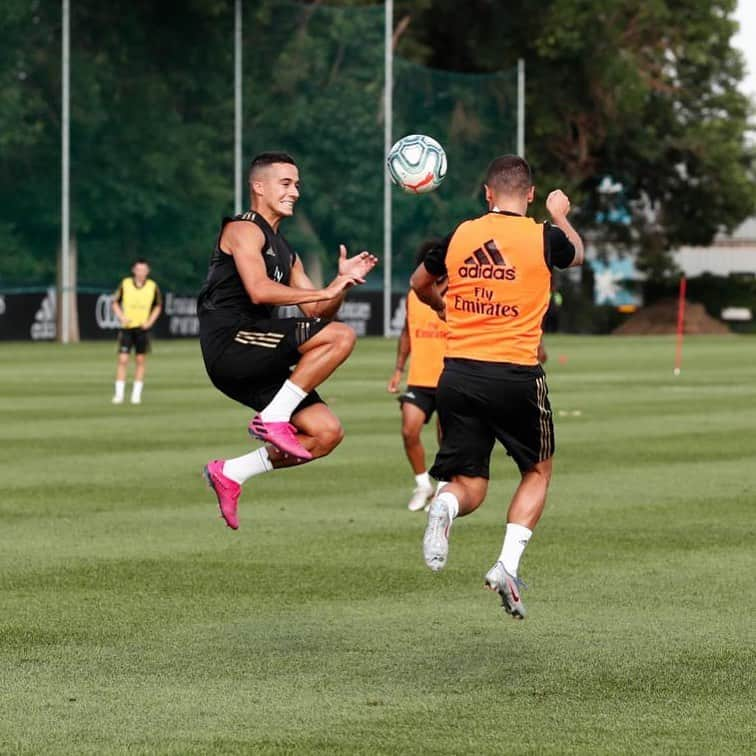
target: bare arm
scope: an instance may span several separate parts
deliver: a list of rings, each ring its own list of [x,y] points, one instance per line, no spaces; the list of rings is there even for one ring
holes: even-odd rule
[[[233,255],[237,270],[251,301],[256,304],[277,305],[300,305],[338,298],[343,299],[343,291],[356,282],[354,277],[347,275],[338,275],[328,287],[321,289],[308,287],[285,285],[272,280],[268,277],[262,255],[266,237],[256,225],[247,223],[228,223],[221,239],[222,248]]]
[[[339,294],[332,299],[320,301],[301,303],[300,308],[307,317],[318,317],[326,319],[333,318],[342,304],[348,288],[344,288]],[[316,291],[316,288],[305,272],[301,261],[298,257],[291,269],[290,283],[293,288],[304,290]]]
[[[126,319],[123,311],[118,300],[114,299],[112,303],[112,309],[118,320],[122,327],[126,327]]]
[[[395,370],[391,377],[387,386],[387,390],[391,393],[397,393],[401,382],[401,378],[408,358],[410,354],[411,346],[408,327],[408,321],[405,317],[405,322],[398,340]]]
[[[551,215],[553,224],[561,229],[575,248],[575,256],[569,267],[581,266],[584,261],[584,247],[582,239],[567,218],[571,208],[569,198],[560,190],[554,190],[548,196],[546,202],[547,209]]]
[[[438,314],[441,319],[445,319],[445,302],[437,284],[437,277],[430,273],[422,262],[411,276],[410,283],[411,287],[415,292],[420,300],[432,308]]]
[[[156,304],[153,308],[147,321],[142,325],[143,330],[148,330],[152,327],[159,317],[163,309],[162,304]]]
[[[329,288],[342,278],[346,277],[350,281],[349,286],[343,288],[338,296],[333,299],[313,304],[309,304],[301,308],[305,314],[311,317],[331,318],[335,317],[346,295],[347,289],[354,285],[359,285],[363,284],[368,273],[374,268],[379,260],[366,250],[348,259],[346,246],[342,244],[339,250],[338,275]],[[314,289],[314,285],[306,274],[299,258],[292,268],[291,280],[295,286],[305,289]]]

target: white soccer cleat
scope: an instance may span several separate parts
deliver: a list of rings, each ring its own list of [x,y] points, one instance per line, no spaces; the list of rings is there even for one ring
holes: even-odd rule
[[[121,404],[125,401],[123,396],[113,396],[112,400],[111,401],[113,405]]]
[[[485,587],[498,593],[501,599],[503,609],[515,619],[525,619],[526,611],[521,599],[520,590],[525,587],[523,581],[508,572],[501,561],[497,561],[485,576]]]
[[[419,511],[425,508],[429,503],[433,495],[433,488],[431,487],[417,486],[413,491],[412,496],[407,505],[408,509],[413,512]]]
[[[448,555],[448,547],[449,531],[453,522],[446,503],[435,498],[430,506],[426,528],[423,541],[423,554],[426,565],[434,572],[440,571],[445,566]]]
[[[139,397],[133,397],[129,400],[132,405],[136,405],[141,404],[141,398]]]

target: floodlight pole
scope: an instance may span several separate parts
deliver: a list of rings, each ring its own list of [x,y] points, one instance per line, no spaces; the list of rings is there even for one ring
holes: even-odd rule
[[[60,318],[60,330],[59,339],[61,343],[68,344],[70,335],[71,294],[70,225],[70,23],[70,0],[62,0],[62,62],[61,69],[62,91],[61,134],[61,239],[60,264],[60,289],[58,299]]]
[[[384,63],[385,84],[384,89],[384,149],[383,153],[384,201],[384,233],[383,255],[384,261],[383,332],[384,337],[390,336],[391,328],[392,262],[392,220],[391,183],[385,158],[392,145],[393,95],[393,0],[386,0],[385,4]]]
[[[525,62],[523,58],[519,58],[517,66],[517,89],[518,93],[517,112],[517,155],[524,159],[525,155]]]
[[[242,211],[242,0],[235,0],[235,17],[234,36],[235,42],[234,46],[235,56],[234,63],[235,75],[234,88],[235,98],[234,147],[234,161],[235,213],[239,215]]]

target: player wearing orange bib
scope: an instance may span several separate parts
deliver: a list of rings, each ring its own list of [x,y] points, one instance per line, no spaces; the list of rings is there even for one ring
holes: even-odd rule
[[[410,290],[407,297],[407,309],[405,323],[399,338],[395,370],[387,386],[388,392],[398,393],[407,358],[411,359],[406,389],[399,397],[402,414],[402,435],[405,451],[415,477],[415,487],[407,506],[410,511],[419,511],[426,506],[434,491],[425,463],[425,452],[421,438],[422,427],[429,422],[436,408],[436,388],[443,366],[447,328],[445,324],[430,307],[419,300],[414,292]],[[421,263],[434,243],[424,244],[418,256],[417,264]]]
[[[528,164],[518,156],[502,156],[493,161],[486,172],[485,193],[489,213],[461,224],[444,243],[431,251],[412,276],[411,285],[419,297],[446,319],[448,330],[445,366],[437,388],[437,408],[443,433],[441,447],[429,474],[449,482],[432,501],[423,544],[425,563],[436,572],[447,562],[449,531],[456,517],[472,513],[484,500],[488,485],[490,456],[497,439],[520,468],[521,480],[509,506],[504,542],[500,556],[485,577],[485,585],[500,594],[504,609],[515,618],[525,618],[525,609],[520,598],[519,561],[543,510],[552,469],[554,432],[545,376],[538,358],[542,322],[549,302],[552,267],[565,268],[583,263],[583,242],[567,219],[571,203],[561,190],[552,191],[545,202],[553,223],[538,223],[525,214],[536,193]],[[434,283],[441,275],[448,275],[448,287],[443,298]]]

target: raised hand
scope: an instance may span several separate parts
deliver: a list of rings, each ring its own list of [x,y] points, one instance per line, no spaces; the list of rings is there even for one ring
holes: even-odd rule
[[[356,255],[350,258],[347,257],[347,249],[345,245],[341,244],[339,250],[338,272],[340,277],[343,275],[351,277],[355,283],[360,284],[365,283],[365,277],[378,264],[378,258],[367,251],[363,251]]]
[[[561,190],[558,189],[551,192],[548,196],[546,202],[546,208],[553,217],[558,218],[565,217],[569,214],[571,207],[569,199],[565,193]]]
[[[325,288],[326,299],[332,299],[341,296],[345,291],[358,283],[363,283],[351,275],[344,275],[340,274]]]

